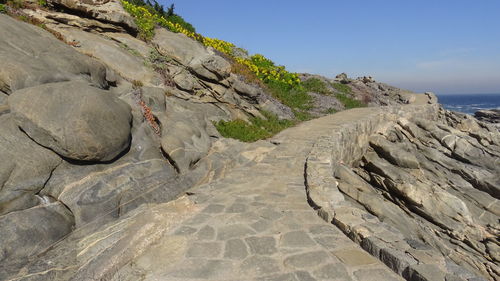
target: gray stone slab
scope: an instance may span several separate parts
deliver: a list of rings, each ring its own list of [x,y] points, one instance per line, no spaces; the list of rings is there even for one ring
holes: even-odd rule
[[[241,272],[247,274],[254,274],[257,276],[268,275],[280,271],[280,267],[278,262],[274,259],[266,256],[260,256],[256,255],[248,258],[243,261],[240,267]]]
[[[219,228],[218,229],[217,239],[220,240],[226,240],[234,238],[241,238],[255,234],[256,233],[252,229],[245,225],[241,224],[234,224],[236,225],[231,225],[223,226]]]
[[[333,264],[327,264],[314,271],[313,274],[316,278],[324,280],[349,280],[351,279],[345,267],[345,266],[340,263],[335,263]],[[370,279],[373,280],[382,280],[387,281],[384,279]]]
[[[299,269],[304,268],[316,267],[324,263],[329,259],[329,255],[324,251],[313,251],[315,252],[310,252],[299,254],[293,255],[285,258],[284,262],[285,266]]]
[[[224,258],[231,259],[236,259],[238,260],[246,258],[248,256],[248,252],[247,247],[243,241],[239,239],[233,239],[227,241],[225,247]]]
[[[247,237],[249,238],[245,238],[245,240],[250,249],[250,252],[254,254],[263,255],[271,255],[277,252],[276,243],[276,241],[274,237]]]
[[[221,254],[222,250],[222,243],[218,242],[203,242],[201,243],[193,243],[189,248],[186,253],[186,257],[191,258],[216,258]]]
[[[317,245],[316,244],[309,236],[305,231],[294,231],[283,234],[280,240],[280,246],[285,247],[295,247],[304,248],[309,247]]]

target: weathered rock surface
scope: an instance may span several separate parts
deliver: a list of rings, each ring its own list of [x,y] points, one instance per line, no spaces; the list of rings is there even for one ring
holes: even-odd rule
[[[52,34],[40,28],[34,26],[11,18],[1,13],[0,18],[0,39],[0,59],[2,62],[2,67],[0,71],[0,91],[9,94],[16,90],[35,86],[46,83],[67,81],[70,80],[86,80],[101,88],[107,87],[106,74],[106,70],[104,66],[96,61],[84,55],[77,53],[69,46],[55,39]]]
[[[408,280],[445,280],[483,280],[498,280],[500,271],[496,254],[490,255],[498,245],[498,232],[500,172],[498,164],[500,157],[498,134],[495,130],[472,121],[469,117],[441,110],[428,113],[427,119],[401,114],[379,121],[360,121],[347,125],[355,129],[343,128],[341,134],[323,138],[317,142],[307,161],[308,196],[319,209],[319,214],[336,225],[354,241]],[[411,108],[405,107],[406,114]],[[354,136],[359,141],[352,142]]]
[[[474,115],[478,120],[486,122],[495,124],[499,129],[500,127],[500,109],[492,109],[488,110],[481,110],[477,111]]]
[[[75,160],[96,161],[107,161],[116,157],[129,146],[130,136],[131,115],[129,106],[110,93],[91,86],[83,82],[63,82],[46,84],[39,86],[19,90],[11,94],[8,101],[13,115],[20,128],[39,144],[53,150],[64,157]]]
[[[36,144],[24,133],[20,130],[15,123],[11,114],[0,115],[0,216],[10,212],[30,208],[40,203],[40,198],[35,195],[44,187],[53,170],[61,163],[61,159],[53,152]]]
[[[135,30],[137,27],[133,19],[123,8],[119,1],[120,0],[92,0],[88,1],[74,0],[49,0],[46,2],[53,6],[56,8],[62,8],[74,12],[82,14],[88,17],[97,19],[101,21],[115,24],[121,26],[123,26],[129,30]]]
[[[0,216],[0,262],[4,262],[7,260],[25,259],[30,256],[38,254],[71,232],[74,223],[72,214],[64,205],[57,201],[55,202],[47,202],[41,205],[26,210],[15,212]],[[37,227],[32,226],[36,221]],[[47,197],[45,201],[51,201]]]

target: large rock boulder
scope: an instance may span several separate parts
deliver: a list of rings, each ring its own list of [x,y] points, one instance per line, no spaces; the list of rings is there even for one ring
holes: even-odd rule
[[[26,209],[37,205],[40,201],[36,194],[42,189],[49,178],[52,171],[60,164],[61,160],[56,154],[49,150],[38,145],[34,142],[18,128],[13,119],[11,114],[5,114],[0,117],[0,216],[13,211]]]
[[[152,42],[157,45],[161,54],[174,59],[189,68],[196,75],[212,81],[219,81],[229,76],[231,69],[230,63],[210,49],[205,48],[202,44],[190,38],[183,34],[171,32],[165,29],[158,29]]]
[[[106,68],[101,64],[89,57],[75,51],[71,47],[56,39],[49,32],[37,27],[11,18],[0,13],[0,59],[1,63],[0,74],[0,91],[9,94],[13,91],[46,83],[65,81],[77,79],[91,82],[96,86],[103,88],[107,88],[106,73]]]
[[[57,8],[61,8],[82,14],[88,17],[96,19],[105,22],[116,24],[130,30],[136,30],[137,26],[134,21],[133,17],[128,14],[123,8],[119,0],[48,0],[47,2],[51,5]]]
[[[16,91],[8,97],[11,110],[19,127],[38,143],[53,150],[64,157],[75,160],[96,161],[109,161],[116,157],[129,146],[130,138],[131,115],[129,106],[117,98],[111,93],[90,86],[83,82],[65,82],[61,83],[52,83]]]

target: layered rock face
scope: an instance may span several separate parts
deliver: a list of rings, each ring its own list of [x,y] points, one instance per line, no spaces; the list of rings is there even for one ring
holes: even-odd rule
[[[391,116],[392,122],[371,121],[367,123],[359,122],[356,128],[347,129],[340,135],[325,138],[317,143],[307,161],[308,197],[319,210],[319,214],[338,227],[354,241],[408,280],[496,280],[500,277],[499,258],[499,221],[500,171],[498,163],[500,156],[500,135],[493,126],[477,122],[470,116],[437,109],[433,112],[429,112],[430,120],[414,116]]]

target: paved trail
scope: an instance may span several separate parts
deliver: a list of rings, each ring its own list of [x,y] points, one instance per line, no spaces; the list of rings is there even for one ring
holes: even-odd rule
[[[384,265],[360,248],[334,226],[322,220],[308,204],[304,184],[304,166],[305,160],[315,140],[339,122],[338,118],[321,118],[288,130],[274,138],[281,143],[259,162],[231,170],[231,176],[189,191],[195,194],[190,197],[195,200],[200,208],[198,213],[178,226],[168,234],[168,238],[175,247],[159,250],[157,258],[154,251],[150,251],[144,259],[162,264],[161,270],[156,269],[145,273],[145,280],[360,280],[403,280]]]

